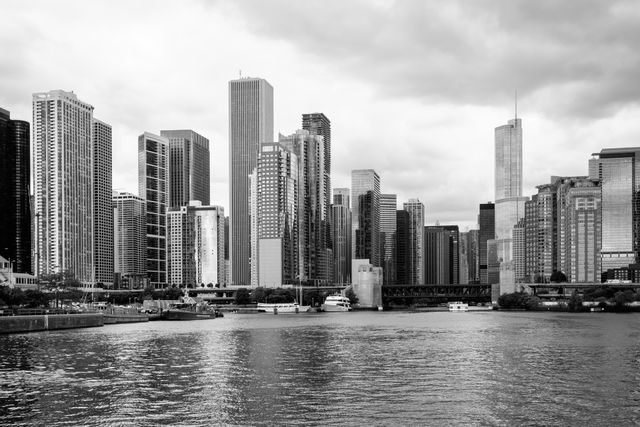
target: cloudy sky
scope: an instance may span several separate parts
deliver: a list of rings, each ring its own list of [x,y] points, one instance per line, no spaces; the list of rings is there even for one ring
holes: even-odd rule
[[[137,193],[137,136],[146,131],[157,133],[162,129],[190,128],[211,139],[212,203],[228,207],[228,81],[241,75],[266,78],[274,88],[275,133],[291,134],[301,126],[301,113],[322,112],[332,121],[332,187],[349,187],[352,169],[373,168],[380,174],[383,193],[397,193],[399,203],[416,197],[426,204],[427,223],[459,224],[463,230],[476,225],[478,204],[493,200],[494,128],[514,117],[514,91],[518,92],[518,114],[524,122],[524,195],[535,194],[535,186],[549,181],[550,175],[586,175],[589,156],[604,147],[640,146],[640,8],[635,1],[493,1],[357,0],[147,1],[59,1],[3,0],[0,4],[0,106],[11,111],[12,118],[31,121],[31,93],[60,89],[74,91],[80,99],[95,106],[94,116],[113,126],[114,188]]]

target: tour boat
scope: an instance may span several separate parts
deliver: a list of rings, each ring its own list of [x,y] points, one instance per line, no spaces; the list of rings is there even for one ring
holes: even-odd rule
[[[276,314],[297,313],[306,312],[310,310],[310,306],[302,306],[297,303],[293,302],[294,303],[257,303],[257,311]]]
[[[465,312],[469,310],[468,304],[467,303],[459,302],[449,302],[448,307],[450,312]]]
[[[322,310],[328,312],[344,312],[351,311],[352,309],[349,298],[339,295],[329,295],[322,306]]]

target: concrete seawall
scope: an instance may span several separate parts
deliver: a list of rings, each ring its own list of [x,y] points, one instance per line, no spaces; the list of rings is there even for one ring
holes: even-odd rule
[[[30,315],[8,316],[0,317],[0,334],[28,332],[76,328],[93,327],[103,326],[104,322],[102,313],[84,313],[82,314],[67,314],[45,315]]]

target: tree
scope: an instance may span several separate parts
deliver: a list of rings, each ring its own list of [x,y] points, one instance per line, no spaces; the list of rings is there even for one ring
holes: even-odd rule
[[[352,306],[358,304],[359,300],[352,287],[348,287],[345,292],[345,296],[349,299]]]
[[[559,271],[554,271],[556,272],[553,272],[550,278],[550,282],[555,283],[566,283],[567,281],[567,277],[563,272]]]
[[[255,302],[266,302],[266,292],[264,287],[256,287],[251,293],[251,300]]]
[[[581,296],[576,292],[578,291],[574,291],[571,296],[568,302],[568,308],[572,311],[582,311],[583,307],[583,300]]]
[[[247,288],[238,288],[235,295],[235,299],[234,301],[236,305],[241,305],[250,304],[251,302],[251,296]]]
[[[501,295],[498,300],[499,306],[504,309],[518,309],[535,310],[539,307],[540,303],[540,299],[536,296],[530,295],[524,292],[514,292],[516,293],[505,294]]]

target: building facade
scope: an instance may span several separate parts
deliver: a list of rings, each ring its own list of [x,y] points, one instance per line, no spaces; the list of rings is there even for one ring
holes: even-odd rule
[[[352,259],[368,259],[373,266],[380,267],[381,263],[380,244],[379,240],[380,236],[380,177],[374,170],[370,169],[352,171],[351,201],[352,205]]]
[[[350,196],[350,190],[347,188],[337,188],[333,190],[333,199],[331,221],[332,243],[334,262],[334,278],[333,276],[334,283],[342,284],[351,282],[351,221]]]
[[[380,227],[381,233],[380,240],[382,245],[381,250],[383,273],[383,284],[396,284],[396,227],[397,195],[393,194],[381,194],[380,203]]]
[[[167,266],[166,247],[167,225],[167,207],[169,198],[168,191],[169,186],[168,173],[168,159],[169,143],[168,139],[151,133],[146,132],[138,137],[138,179],[139,195],[145,200],[146,222],[146,270],[151,285],[156,288],[164,288],[167,283]]]
[[[230,228],[231,232],[230,247],[231,280],[232,284],[242,284],[247,285],[251,283],[251,268],[250,264],[251,256],[251,228],[249,206],[249,176],[256,167],[259,147],[262,142],[273,142],[273,88],[266,80],[257,78],[242,78],[229,82],[229,143],[230,163],[229,167],[230,197]]]
[[[411,199],[407,202],[403,203],[403,209],[408,212],[409,216],[408,251],[408,264],[409,280],[408,284],[414,284],[416,285],[425,283],[424,266],[425,259],[424,256],[425,252],[424,237],[425,211],[424,204],[417,199]]]
[[[112,196],[112,129],[110,125],[94,118],[92,124],[93,170],[94,175],[93,184],[94,262],[95,283],[100,287],[112,287],[114,279],[114,215]]]
[[[114,229],[113,227],[114,261],[114,273],[119,280],[132,277],[146,277],[146,203],[144,199],[133,194],[125,192],[113,192],[112,198]]]
[[[72,273],[83,285],[93,285],[94,279],[93,169],[92,124],[93,120],[93,106],[79,100],[73,92],[55,91],[33,94],[34,197],[35,237],[35,276],[67,271]]]
[[[162,130],[159,134],[169,140],[169,208],[173,209],[188,205],[189,201],[199,200],[204,206],[210,205],[210,159],[209,140],[192,130]]]
[[[409,212],[402,210],[396,210],[396,258],[395,262],[396,266],[396,284],[410,284],[410,276],[409,259],[411,255],[410,250],[410,217]]]
[[[489,284],[488,263],[488,242],[494,239],[495,233],[495,205],[491,202],[479,205],[479,209],[478,222],[479,226],[478,237],[478,250],[479,254],[478,258],[479,268],[479,278],[481,284]]]
[[[11,270],[17,273],[30,273],[32,269],[32,244],[31,221],[30,190],[30,127],[28,122],[20,120],[11,120],[9,111],[0,108],[0,171],[0,207],[0,255],[9,261]]]

